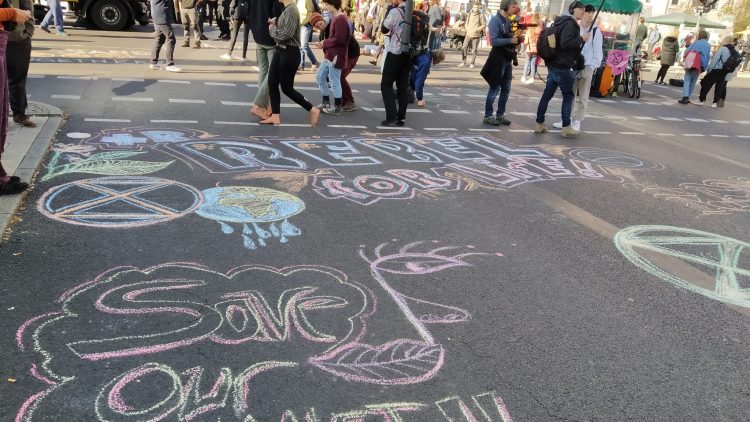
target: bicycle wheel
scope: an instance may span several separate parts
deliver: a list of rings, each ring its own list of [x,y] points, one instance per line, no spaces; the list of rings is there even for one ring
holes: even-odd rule
[[[629,71],[626,69],[621,75],[621,84],[623,87],[623,93],[628,93],[630,75]]]
[[[636,75],[635,79],[636,91],[635,98],[639,100],[641,93],[641,87],[642,81],[640,72],[639,71]]]
[[[630,98],[634,98],[636,94],[636,90],[638,89],[637,72],[630,72],[630,73],[626,79],[628,82],[627,87],[626,85],[626,90]]]

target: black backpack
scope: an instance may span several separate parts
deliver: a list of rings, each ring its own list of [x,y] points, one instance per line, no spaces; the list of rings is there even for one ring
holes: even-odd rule
[[[735,48],[730,46],[728,48],[730,52],[730,56],[723,65],[723,70],[727,70],[731,73],[735,71],[737,67],[741,64],[742,58]]]
[[[556,50],[558,38],[558,29],[554,24],[549,27],[544,29],[540,35],[537,42],[537,54],[546,62],[550,62],[555,60],[557,55]]]
[[[430,29],[429,22],[429,16],[425,13],[419,10],[413,10],[410,41],[412,57],[420,54],[427,50]]]

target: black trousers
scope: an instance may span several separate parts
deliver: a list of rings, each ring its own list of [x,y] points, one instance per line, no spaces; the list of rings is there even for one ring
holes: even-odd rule
[[[716,89],[714,91],[714,97],[713,102],[715,103],[722,98],[723,92],[722,92],[726,85],[723,83],[728,72],[722,69],[713,69],[701,80],[701,87],[699,97],[699,101],[704,102],[710,90],[716,85]]]
[[[210,26],[212,26],[215,19],[218,23],[219,18],[217,12],[218,14],[218,1],[209,1],[207,7],[208,5],[208,21]]]
[[[406,116],[406,112],[409,99],[408,91],[409,79],[412,63],[408,53],[394,54],[389,52],[386,56],[381,81],[381,93],[383,98],[386,115],[386,120],[404,120]],[[393,83],[396,82],[396,87],[398,102],[398,109],[393,89]]]
[[[19,116],[24,116],[27,106],[26,84],[32,50],[31,39],[17,42],[8,42],[6,53],[6,65],[9,89],[9,96],[10,106],[14,117]]]
[[[167,43],[166,54],[167,59],[166,62],[167,65],[174,65],[173,55],[176,43],[176,39],[172,29],[171,24],[155,24],[155,42],[152,50],[151,59],[151,64],[157,64],[159,59],[160,51],[165,42]]]
[[[246,58],[250,28],[249,24],[249,20],[240,20],[232,19],[232,26],[231,39],[229,45],[228,51],[230,55],[234,48],[241,25],[244,29],[243,38],[243,44],[242,57]]]
[[[659,81],[664,82],[664,79],[668,71],[668,70],[671,66],[666,64],[662,64],[658,72],[656,79],[657,83]]]
[[[270,100],[273,114],[280,114],[280,90],[289,98],[307,111],[311,110],[313,105],[305,99],[303,95],[294,89],[294,79],[301,60],[300,51],[298,47],[287,46],[286,48],[277,48],[270,65],[268,76],[269,92]]]

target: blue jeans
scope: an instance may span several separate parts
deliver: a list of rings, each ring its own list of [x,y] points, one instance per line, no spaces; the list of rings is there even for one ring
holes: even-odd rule
[[[499,95],[497,110],[497,117],[501,117],[505,114],[506,104],[510,93],[512,77],[512,66],[510,61],[502,63],[500,71],[501,72],[500,83],[495,87],[490,87],[486,98],[485,109],[485,117],[491,117],[493,114],[493,103],[495,99]]]
[[[529,77],[533,80],[536,76],[536,65],[537,57],[535,53],[533,56],[527,56],[526,62],[524,66],[523,75],[525,77]]]
[[[341,74],[342,70],[335,68],[333,63],[327,59],[322,62],[316,76],[318,85],[322,95],[327,98],[330,94],[329,93],[328,81],[330,80],[334,98],[338,99],[342,98]]]
[[[423,100],[424,85],[431,66],[432,59],[430,53],[424,53],[417,56],[412,59],[412,69],[410,79],[410,86],[414,92],[417,100]]]
[[[49,0],[48,4],[50,8],[49,10],[40,24],[40,26],[45,28],[49,26],[52,22],[54,17],[54,23],[56,27],[58,32],[64,32],[63,12],[61,5],[61,0]]]
[[[312,37],[313,30],[312,25],[309,24],[301,26],[300,31],[300,40],[301,44],[300,48],[301,54],[301,59],[300,66],[304,69],[305,59],[305,55],[306,53],[312,65],[317,65],[318,62],[309,44]]]
[[[683,97],[690,97],[694,89],[700,74],[698,71],[693,69],[694,70],[686,70],[684,76],[683,93]]]
[[[538,106],[536,123],[544,123],[545,116],[549,101],[553,98],[557,90],[558,85],[563,95],[563,99],[561,112],[562,116],[562,123],[564,127],[570,126],[572,108],[575,97],[573,88],[575,83],[576,73],[571,69],[566,69],[548,68],[547,82],[542,97]]]

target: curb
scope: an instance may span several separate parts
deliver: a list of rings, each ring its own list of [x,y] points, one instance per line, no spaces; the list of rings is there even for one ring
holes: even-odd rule
[[[54,106],[48,104],[36,102],[29,102],[28,111],[35,116],[44,116],[49,117],[38,134],[29,147],[14,175],[30,183],[46,154],[50,144],[64,121],[62,110]],[[5,235],[11,224],[14,215],[24,200],[30,189],[19,195],[0,196],[0,234]],[[3,240],[0,239],[0,246]]]

